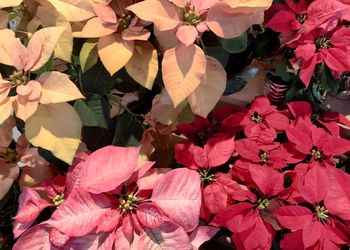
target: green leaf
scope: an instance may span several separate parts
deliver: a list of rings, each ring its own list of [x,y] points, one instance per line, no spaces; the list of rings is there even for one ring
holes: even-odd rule
[[[97,94],[87,94],[86,100],[78,100],[73,104],[80,117],[84,126],[107,128],[110,121],[109,114],[109,104],[107,100],[103,97]]]
[[[97,41],[99,41],[95,38],[93,39],[88,39],[84,44],[80,52],[79,59],[79,60],[83,74],[84,73],[96,64],[98,60],[98,56]]]
[[[205,47],[204,50],[205,54],[212,57],[216,59],[221,63],[223,67],[227,67],[226,66],[229,60],[230,55],[224,48],[220,47]]]
[[[89,92],[98,94],[103,96],[107,94],[110,89],[114,86],[116,82],[116,78],[115,76],[111,76],[101,63],[99,62],[86,72],[82,74],[81,78],[82,92],[85,93]]]
[[[135,117],[130,114],[126,112],[125,113],[119,116],[118,119],[115,133],[114,137],[113,142],[112,144],[116,146],[139,146],[143,133],[143,128],[141,122],[136,119]]]
[[[230,39],[226,39],[218,37],[218,39],[221,45],[224,49],[230,53],[238,53],[242,52],[246,50],[248,43],[247,34],[245,31],[241,36],[236,38]]]
[[[279,62],[276,67],[276,73],[280,78],[281,76],[282,80],[287,82],[291,80],[292,79],[291,74],[287,72],[287,71],[289,64],[287,60],[283,60]]]

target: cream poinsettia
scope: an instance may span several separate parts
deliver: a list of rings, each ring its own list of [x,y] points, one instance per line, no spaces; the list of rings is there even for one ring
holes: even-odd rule
[[[58,103],[84,98],[74,83],[70,81],[68,76],[62,73],[53,71],[44,73],[36,79],[31,79],[30,73],[39,69],[49,60],[61,35],[65,28],[63,27],[53,27],[42,29],[33,34],[26,48],[19,39],[15,37],[15,33],[11,30],[5,29],[0,31],[0,35],[8,38],[0,41],[0,63],[13,66],[17,69],[7,79],[0,78],[0,124],[4,122],[10,115],[13,107],[17,117],[25,121],[34,114],[38,107],[39,103],[44,104]]]

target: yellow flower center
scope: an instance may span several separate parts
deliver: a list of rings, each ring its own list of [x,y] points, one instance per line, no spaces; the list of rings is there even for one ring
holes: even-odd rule
[[[202,183],[211,183],[216,181],[216,178],[214,174],[209,174],[209,171],[205,170],[201,170],[200,173],[200,179]]]
[[[267,199],[262,199],[262,198],[258,200],[258,206],[257,208],[261,210],[267,208],[270,204],[269,200]]]
[[[329,216],[328,215],[328,211],[325,207],[321,206],[316,206],[315,210],[316,212],[317,218],[321,221],[325,221],[327,220]]]
[[[259,123],[263,121],[263,117],[261,116],[256,112],[253,112],[255,113],[251,116],[251,120],[257,123]]]
[[[8,148],[4,154],[3,153],[2,158],[4,158],[5,159],[7,163],[16,163],[20,160],[20,156],[15,149]]]
[[[28,78],[23,71],[14,71],[9,77],[12,82],[13,87],[17,87],[18,86],[27,84],[29,80]]]
[[[137,197],[131,194],[129,194],[124,198],[120,198],[119,201],[119,209],[120,209],[122,213],[130,213],[134,211],[137,206],[136,204],[137,200]]]
[[[64,195],[63,194],[55,196],[52,200],[55,206],[57,207],[61,205],[64,201]]]
[[[312,149],[312,152],[311,153],[313,158],[317,160],[320,160],[322,157],[322,153],[316,149]]]
[[[307,13],[300,13],[297,17],[298,22],[302,24],[306,21],[308,17]]]
[[[191,25],[195,26],[199,24],[201,21],[200,17],[199,16],[195,11],[191,10],[189,10],[186,14],[185,12],[184,18],[185,22],[187,25]]]
[[[129,27],[131,23],[132,17],[130,14],[124,14],[120,16],[119,20],[119,24],[118,29],[123,30],[128,29],[128,27]]]

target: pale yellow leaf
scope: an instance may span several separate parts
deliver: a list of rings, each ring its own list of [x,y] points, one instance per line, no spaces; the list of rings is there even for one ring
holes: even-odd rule
[[[90,69],[93,66],[97,63],[98,59],[97,43],[97,39],[88,39],[83,45],[83,46],[80,52],[79,59],[81,68],[83,73]]]
[[[36,15],[41,22],[44,27],[54,27],[56,26],[65,27],[65,29],[62,33],[57,43],[55,50],[55,57],[56,57],[67,62],[71,62],[71,56],[73,49],[73,36],[70,24],[66,18],[60,13],[54,9],[40,6],[39,5]]]
[[[202,82],[193,92],[188,99],[189,103],[194,114],[199,115],[206,118],[209,113],[215,106],[220,99],[225,89],[226,85],[226,72],[220,62],[210,56],[206,56],[206,70],[205,77]]]
[[[11,45],[12,45],[14,40],[19,39],[15,37],[15,33],[12,30],[8,29],[3,29],[1,30],[0,31],[0,37],[3,38],[7,38],[5,39],[0,39],[0,63],[3,64],[10,65],[12,66],[13,64],[12,59],[10,55],[11,49]]]
[[[4,8],[11,7],[19,6],[23,1],[24,0],[0,0],[0,8]]]
[[[39,105],[39,106],[35,114],[28,119],[25,125],[25,134],[30,143],[37,147],[41,147],[50,151],[58,158],[69,164],[71,164],[80,143],[82,124],[78,114],[72,106],[66,103],[59,103],[57,104]]]
[[[41,44],[41,50],[39,58],[37,61],[35,61],[33,65],[28,65],[26,69],[27,70],[34,71],[38,69],[44,65],[50,58],[52,54],[61,35],[65,29],[65,27],[51,27],[47,28],[44,28],[34,33],[30,40],[28,44],[28,51],[35,51],[37,47],[37,44]]]
[[[74,37],[89,38],[93,38],[102,37],[111,34],[115,32],[117,27],[116,27],[112,25],[107,25],[98,17],[94,17],[87,21],[83,28],[78,31],[73,32]]]
[[[133,55],[129,61],[125,66],[127,72],[133,79],[146,88],[151,90],[158,71],[158,62],[157,51],[154,49],[153,45],[149,42],[136,41],[135,43]]]
[[[162,63],[162,70],[164,85],[167,90],[169,95],[172,100],[175,108],[178,105],[194,91],[199,85],[202,81],[205,75],[206,65],[206,60],[205,55],[201,48],[193,44],[189,46],[186,46],[180,43],[177,47],[166,51]]]
[[[69,21],[72,22],[78,22],[86,20],[95,16],[92,5],[91,4],[88,0],[46,0],[49,2]]]
[[[110,74],[112,75],[125,66],[133,55],[134,45],[134,41],[126,41],[122,39],[121,34],[116,33],[100,38],[98,44],[98,53],[103,64]]]
[[[74,83],[69,79],[68,75],[59,72],[53,71],[49,71],[51,72],[46,72],[41,75],[38,80],[42,85],[42,92],[40,100],[40,103],[44,104],[57,103],[66,102],[82,98],[84,97]]]

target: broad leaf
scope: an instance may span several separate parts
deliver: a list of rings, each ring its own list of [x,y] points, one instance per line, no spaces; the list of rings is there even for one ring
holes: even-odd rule
[[[97,40],[95,39],[88,39],[84,44],[80,52],[79,57],[80,65],[83,73],[84,73],[96,64],[98,60]]]
[[[226,72],[220,62],[215,59],[211,57],[207,56],[206,59],[206,69],[205,76],[202,82],[190,95],[188,99],[190,105],[193,112],[194,113],[203,117],[206,117],[219,101],[226,87]]]
[[[109,104],[107,100],[103,97],[97,94],[88,94],[86,100],[78,100],[73,104],[78,113],[81,119],[84,126],[89,126],[96,127],[107,128],[110,120],[109,115]]]
[[[228,39],[218,37],[218,39],[222,47],[227,51],[231,53],[239,53],[245,51],[247,47],[248,43],[247,33],[245,31],[242,35],[236,38]]]
[[[72,106],[66,103],[59,103],[57,104],[39,105],[37,111],[27,121],[25,125],[25,134],[30,143],[37,147],[41,147],[50,151],[57,157],[71,165],[75,154],[80,142],[82,124],[78,115]]]
[[[15,7],[20,5],[23,1],[24,0],[1,0],[0,3],[0,9],[10,7]]]
[[[186,232],[193,231],[198,226],[199,218],[199,214],[201,203],[201,192],[200,187],[201,185],[199,175],[198,173],[192,170],[182,168],[180,169],[176,169],[167,173],[158,180],[154,186],[151,199],[161,208],[163,212],[167,214],[172,220],[184,228]]]
[[[133,12],[140,18],[144,20],[153,22],[157,29],[161,31],[169,30],[174,28],[180,23],[178,14],[175,7],[170,3],[166,0],[147,0],[135,4],[128,7],[127,9]]]
[[[107,146],[96,151],[90,155],[84,164],[81,173],[81,186],[92,193],[100,193],[112,191],[125,181],[129,179],[137,166],[139,151],[139,147],[125,147]]]
[[[198,46],[193,44],[188,46],[181,44],[174,48],[166,51],[162,63],[162,69],[164,84],[175,107],[177,106],[187,97],[200,85],[203,80],[205,76],[206,64],[206,58],[204,53]]]
[[[93,9],[93,8],[90,2],[86,0],[73,0],[75,1],[69,0],[48,0],[66,19],[71,22],[78,22],[86,20],[95,16]]]
[[[140,41],[135,43],[134,51],[133,55],[129,61],[125,66],[125,68],[128,73],[133,79],[146,88],[151,90],[154,82],[156,78],[158,71],[158,61],[157,52],[153,46],[150,42],[142,42]]]
[[[38,59],[34,63],[34,64],[26,66],[26,70],[29,70],[34,71],[42,67],[50,58],[55,48],[57,43],[65,29],[65,27],[50,27],[48,28],[44,28],[34,33],[30,40],[28,44],[28,52],[31,53],[37,49],[38,43],[41,47],[40,55]],[[29,57],[31,56],[30,54]]]
[[[144,234],[142,235],[140,240],[143,242],[143,249],[150,249],[165,250],[172,249],[191,250],[193,249],[189,238],[183,228],[173,223],[169,222],[166,222],[157,228],[153,229],[146,229]]]
[[[123,40],[121,34],[114,33],[110,35],[106,36],[100,38],[97,46],[98,48],[98,53],[101,60],[103,64],[111,75],[115,73],[125,66],[131,58],[133,54],[134,46],[134,41],[127,41]]]
[[[103,195],[98,195],[92,194],[87,192],[82,189],[74,189],[70,194],[63,204],[52,214],[51,219],[47,222],[54,227],[59,229],[63,233],[68,236],[73,237],[83,236],[87,234],[97,227],[100,217],[108,210],[104,209],[111,206],[109,199]]]
[[[55,71],[51,71],[42,74],[37,80],[42,84],[42,93],[40,99],[40,103],[44,104],[57,103],[66,102],[78,99],[85,98],[80,92],[74,83],[69,79],[68,75]]]
[[[57,43],[55,50],[55,56],[58,58],[70,63],[71,61],[71,57],[73,49],[73,37],[72,30],[70,24],[66,18],[60,13],[54,9],[41,6],[39,6],[37,10],[36,15],[41,22],[44,27],[53,27],[58,26],[65,27],[65,29],[61,35]]]
[[[141,122],[137,120],[137,119],[127,112],[126,112],[118,117],[116,129],[114,137],[113,142],[112,144],[118,146],[139,146],[142,138],[143,132],[143,128]],[[125,131],[129,131],[126,134]]]

